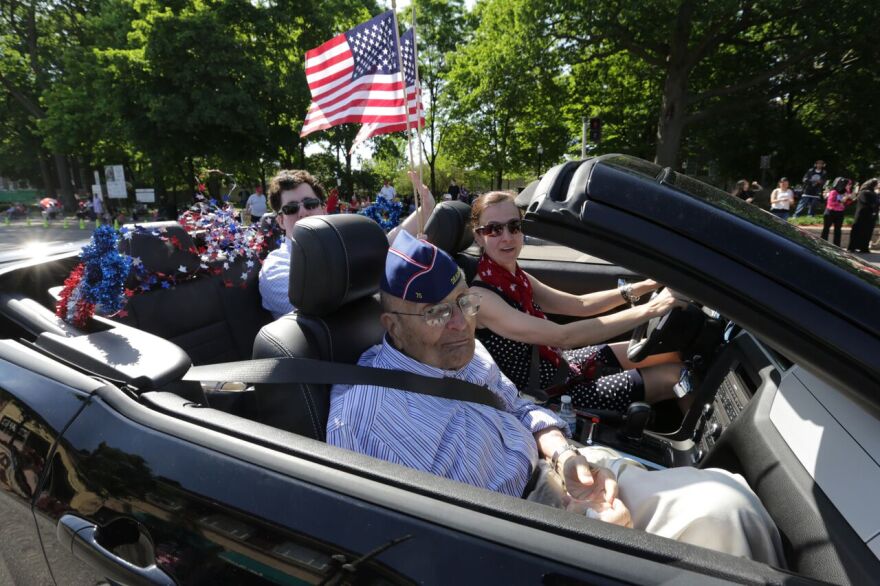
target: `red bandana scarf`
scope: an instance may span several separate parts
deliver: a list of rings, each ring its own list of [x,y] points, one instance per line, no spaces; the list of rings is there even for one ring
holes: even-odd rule
[[[483,253],[478,264],[477,275],[483,282],[496,288],[505,297],[516,302],[522,310],[530,315],[543,319],[547,319],[546,315],[534,305],[532,286],[525,272],[517,265],[515,275],[494,261],[487,255]],[[560,364],[559,350],[548,346],[539,346],[539,355],[543,358],[548,360],[557,368]]]

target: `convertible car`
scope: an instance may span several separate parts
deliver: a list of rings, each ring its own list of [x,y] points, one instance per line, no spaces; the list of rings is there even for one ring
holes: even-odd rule
[[[527,502],[335,448],[324,442],[330,383],[358,380],[357,356],[382,338],[376,294],[388,242],[374,221],[355,216],[320,216],[300,221],[294,235],[291,300],[298,310],[275,321],[261,309],[253,273],[205,273],[131,295],[124,312],[75,327],[54,316],[60,287],[78,261],[76,254],[61,254],[0,269],[0,504],[2,508],[0,584],[119,584],[484,583],[512,584],[637,583],[875,584],[880,570],[880,274],[876,268],[746,203],[681,174],[628,156],[608,155],[556,166],[520,195],[530,245],[520,264],[543,281],[573,294],[616,287],[619,279],[655,278],[693,301],[632,333],[631,357],[677,349],[687,360],[679,389],[692,397],[686,414],[661,403],[650,418],[641,405],[622,415],[584,412],[578,437],[616,448],[655,469],[677,466],[720,467],[741,474],[763,502],[781,532],[785,553],[785,567],[773,567]],[[155,274],[196,273],[198,236],[168,223],[154,225],[124,250]],[[477,258],[459,203],[440,203],[427,228],[429,237],[451,253],[471,278]]]

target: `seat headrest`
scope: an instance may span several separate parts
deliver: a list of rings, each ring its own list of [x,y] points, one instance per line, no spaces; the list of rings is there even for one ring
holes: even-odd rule
[[[184,266],[188,274],[192,274],[199,268],[200,260],[191,237],[181,225],[175,221],[163,221],[140,224],[129,224],[125,226],[131,233],[131,238],[120,238],[119,250],[123,253],[139,259],[148,273],[177,274],[179,267]]]
[[[425,226],[425,232],[427,240],[442,250],[453,256],[469,247],[473,241],[473,233],[470,226],[471,207],[463,202],[455,200],[442,202],[436,206],[431,216]]]
[[[301,314],[319,317],[332,313],[343,305],[360,298],[375,294],[379,289],[381,277],[383,273],[388,246],[387,236],[376,222],[366,217],[353,214],[308,217],[297,222],[292,235],[292,251],[289,290],[290,301]]]

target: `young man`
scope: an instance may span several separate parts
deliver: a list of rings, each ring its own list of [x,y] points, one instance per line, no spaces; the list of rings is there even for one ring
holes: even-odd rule
[[[328,443],[472,485],[566,509],[611,523],[629,526],[674,539],[777,565],[783,556],[778,531],[760,501],[741,477],[719,469],[679,468],[650,472],[604,448],[578,449],[568,442],[565,422],[551,412],[519,397],[513,383],[507,379],[474,335],[480,295],[467,288],[459,268],[447,254],[428,243],[401,232],[388,253],[381,289],[384,312],[380,318],[387,333],[382,344],[366,350],[359,361],[360,365],[407,371],[433,377],[450,376],[486,387],[502,401],[502,408],[368,385],[334,385],[327,429]],[[538,471],[534,489],[524,496],[534,472]]]
[[[289,278],[292,241],[291,236],[295,225],[302,218],[326,213],[324,188],[311,173],[301,170],[282,170],[271,180],[269,188],[269,203],[272,209],[278,213],[279,222],[286,234],[281,246],[269,254],[263,262],[259,277],[259,288],[262,298],[262,304],[276,319],[294,310],[289,300]],[[426,186],[422,185],[419,190],[423,204],[421,210],[423,216],[422,227],[433,211],[434,200]],[[390,242],[401,229],[415,234],[418,228],[417,213],[413,213],[388,234]],[[411,178],[418,176],[411,173]]]
[[[805,210],[808,216],[813,216],[816,209],[821,209],[822,193],[822,189],[827,181],[827,172],[825,169],[825,162],[822,160],[817,160],[812,168],[807,171],[803,178],[804,190],[793,217],[797,217]]]

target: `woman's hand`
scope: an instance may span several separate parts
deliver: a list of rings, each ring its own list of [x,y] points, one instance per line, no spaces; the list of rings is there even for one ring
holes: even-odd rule
[[[668,288],[667,287],[647,303],[646,308],[650,318],[662,316],[676,308],[683,308],[687,306],[687,301],[679,298]]]

